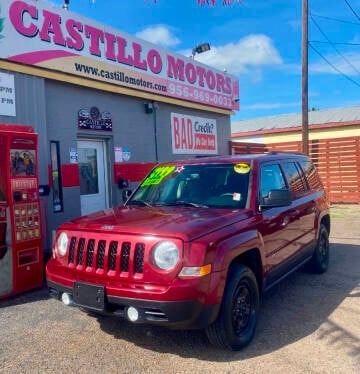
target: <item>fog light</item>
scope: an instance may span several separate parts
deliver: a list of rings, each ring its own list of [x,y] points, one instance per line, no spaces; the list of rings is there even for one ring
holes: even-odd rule
[[[139,317],[139,314],[136,308],[132,307],[129,307],[127,310],[127,315],[130,321],[133,322],[137,321]]]
[[[63,303],[67,306],[71,306],[73,303],[72,297],[69,293],[65,292],[63,293],[62,294],[61,299]]]

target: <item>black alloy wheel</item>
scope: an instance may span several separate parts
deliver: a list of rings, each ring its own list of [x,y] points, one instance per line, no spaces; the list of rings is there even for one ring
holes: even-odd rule
[[[250,343],[254,335],[258,318],[259,304],[259,293],[257,281],[255,276],[251,269],[243,265],[238,264],[231,269],[224,293],[221,308],[217,320],[206,329],[206,333],[210,343],[217,347],[236,351],[241,349]]]
[[[239,283],[234,294],[232,313],[233,328],[236,335],[240,336],[243,331],[247,326],[251,315],[251,295],[248,283],[243,281],[240,285]]]

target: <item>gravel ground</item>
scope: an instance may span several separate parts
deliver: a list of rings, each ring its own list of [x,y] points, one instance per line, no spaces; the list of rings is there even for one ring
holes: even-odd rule
[[[211,347],[201,331],[181,332],[152,327],[132,325],[125,321],[92,317],[75,308],[67,308],[59,302],[49,298],[45,288],[0,301],[0,373],[64,373],[68,372],[87,373],[261,373],[360,373],[360,206],[334,206],[332,211],[331,257],[329,272],[320,276],[298,271],[267,293],[263,299],[258,329],[253,342],[241,352],[230,352],[218,350]]]

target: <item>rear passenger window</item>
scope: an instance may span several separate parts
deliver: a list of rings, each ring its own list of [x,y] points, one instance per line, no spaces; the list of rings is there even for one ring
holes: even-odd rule
[[[315,190],[322,189],[322,184],[319,177],[314,165],[310,160],[306,161],[300,161],[300,164],[305,174],[309,184],[311,190]]]
[[[285,173],[286,173],[292,194],[295,196],[293,197],[298,197],[305,193],[308,189],[308,188],[304,179],[303,178],[298,166],[295,162],[285,162],[283,165]]]
[[[278,190],[287,188],[286,182],[281,170],[279,164],[268,164],[261,167],[260,178],[260,193],[262,198],[267,197],[270,190]]]

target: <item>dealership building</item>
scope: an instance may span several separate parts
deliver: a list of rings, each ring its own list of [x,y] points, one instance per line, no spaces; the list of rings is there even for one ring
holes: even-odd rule
[[[203,156],[229,153],[229,142],[231,134],[230,117],[239,107],[239,81],[232,75],[202,64],[192,57],[183,56],[43,1],[27,0],[2,0],[0,7],[0,123],[8,125],[30,125],[38,135],[37,173],[43,193],[41,197],[42,227],[45,250],[50,251],[53,232],[60,223],[81,215],[108,208],[122,203],[122,179],[128,180],[132,189],[157,162]]]

